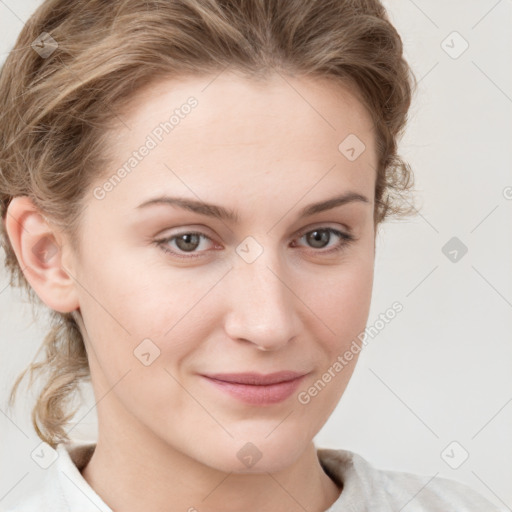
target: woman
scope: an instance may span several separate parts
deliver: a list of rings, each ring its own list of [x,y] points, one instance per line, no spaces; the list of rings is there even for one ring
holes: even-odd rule
[[[44,485],[16,507],[16,511],[43,510],[163,510],[308,510],[312,511],[373,510],[493,510],[492,505],[472,490],[453,481],[375,469],[359,455],[343,450],[317,450],[312,441],[340,400],[355,367],[370,306],[377,228],[389,216],[407,214],[398,197],[411,187],[411,171],[397,153],[397,141],[404,128],[415,79],[403,57],[401,40],[378,1],[181,0],[177,1],[48,1],[28,21],[4,66],[0,80],[2,118],[0,196],[6,264],[12,278],[52,311],[54,326],[44,340],[45,360],[28,369],[50,372],[33,411],[34,428],[44,443],[35,455],[47,469]],[[97,403],[98,441],[93,444],[73,443],[65,427],[70,418],[69,399],[80,383],[90,378]]]

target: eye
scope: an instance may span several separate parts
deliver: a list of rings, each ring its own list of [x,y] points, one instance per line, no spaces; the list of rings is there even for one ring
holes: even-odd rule
[[[207,240],[213,242],[209,237],[202,233],[198,232],[183,232],[166,238],[157,240],[154,243],[162,249],[163,251],[179,257],[187,258],[200,256],[200,254],[195,254],[183,255],[183,253],[194,253],[201,245],[201,240]],[[170,243],[175,243],[174,247],[175,247],[179,250],[174,250],[169,247]],[[198,252],[204,252],[203,250]]]
[[[353,235],[343,232],[331,227],[320,227],[303,233],[298,240],[305,239],[308,245],[315,249],[322,249],[329,246],[329,242],[331,242],[334,234],[338,239],[338,241],[331,245],[330,249],[322,251],[313,251],[320,254],[331,253],[344,249],[348,245],[355,239]]]
[[[200,257],[202,253],[207,251],[201,243],[204,240],[213,243],[212,239],[203,233],[191,231],[186,231],[172,236],[156,240],[153,242],[164,251],[179,258],[193,258]],[[337,243],[331,244],[331,249],[325,250],[315,250],[314,252],[322,255],[340,251],[356,239],[350,234],[345,233],[331,227],[322,227],[304,232],[300,235],[299,240],[305,239],[312,249],[323,249],[328,246],[334,236],[338,238]]]

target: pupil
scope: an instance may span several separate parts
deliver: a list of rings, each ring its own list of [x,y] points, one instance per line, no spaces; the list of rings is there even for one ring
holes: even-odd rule
[[[193,250],[198,247],[199,240],[199,236],[196,234],[184,234],[177,238],[176,242],[179,248],[184,251],[189,251]]]
[[[312,242],[313,247],[320,247],[320,248],[324,246],[328,243],[329,239],[329,233],[325,230],[314,230],[316,231],[312,231],[308,238],[308,242]],[[317,243],[320,242],[319,244]]]

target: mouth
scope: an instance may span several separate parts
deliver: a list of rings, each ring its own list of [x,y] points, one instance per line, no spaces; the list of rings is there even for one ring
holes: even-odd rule
[[[268,405],[282,402],[291,396],[305,376],[307,374],[290,371],[283,371],[265,375],[256,373],[247,373],[225,374],[202,375],[205,379],[217,389],[241,401],[254,405]]]

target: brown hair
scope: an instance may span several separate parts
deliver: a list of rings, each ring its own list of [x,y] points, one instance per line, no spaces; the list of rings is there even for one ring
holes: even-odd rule
[[[413,185],[411,168],[397,154],[397,142],[404,128],[416,80],[404,58],[401,39],[378,0],[74,0],[46,0],[25,24],[0,73],[0,213],[4,221],[10,200],[17,196],[29,196],[44,215],[67,233],[73,246],[77,248],[79,222],[91,182],[98,178],[108,161],[106,134],[128,101],[140,88],[156,79],[181,75],[216,74],[228,68],[254,78],[263,78],[275,70],[286,73],[323,77],[351,84],[374,120],[378,156],[374,217],[376,226],[387,217],[407,215],[412,211],[410,202],[401,200]],[[69,438],[64,427],[77,411],[67,412],[70,399],[81,383],[90,377],[87,356],[80,330],[72,314],[50,311],[52,325],[33,361],[44,347],[45,359],[30,364],[16,380],[8,400],[11,407],[18,387],[25,373],[45,375],[46,379],[32,412],[32,422],[39,437],[54,447]],[[0,234],[11,284],[24,289],[33,305],[42,303],[24,277],[2,222]],[[48,33],[59,45],[50,55],[41,55],[32,44],[39,36],[48,39]]]

